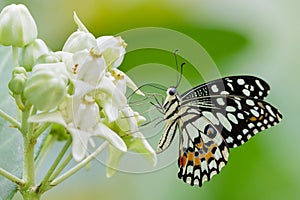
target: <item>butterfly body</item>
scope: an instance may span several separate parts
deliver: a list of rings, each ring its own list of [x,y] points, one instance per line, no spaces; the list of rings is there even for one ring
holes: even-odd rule
[[[161,152],[168,148],[174,138],[176,132],[179,132],[179,153],[178,164],[179,168],[178,177],[189,184],[201,186],[205,181],[209,181],[214,175],[218,174],[228,161],[229,153],[229,148],[233,148],[239,146],[247,141],[258,132],[268,128],[276,124],[281,120],[282,116],[278,110],[268,103],[263,100],[267,95],[270,88],[268,84],[259,78],[252,76],[233,76],[212,81],[189,90],[181,95],[177,93],[176,88],[172,87],[167,90],[167,96],[163,106],[164,119],[166,120],[166,127],[158,145],[157,152]]]

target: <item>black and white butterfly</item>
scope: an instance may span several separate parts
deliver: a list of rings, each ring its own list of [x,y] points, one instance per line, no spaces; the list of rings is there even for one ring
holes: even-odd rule
[[[261,79],[253,76],[231,76],[212,81],[198,86],[185,92],[181,95],[177,94],[176,87],[170,87],[167,91],[167,95],[162,108],[164,114],[164,118],[167,123],[163,134],[158,145],[157,152],[161,152],[168,148],[172,141],[176,132],[179,132],[179,153],[178,164],[179,168],[178,177],[188,184],[201,186],[205,181],[209,181],[214,175],[218,174],[228,161],[229,153],[229,149],[237,147],[243,144],[256,134],[261,131],[277,124],[283,118],[278,109],[264,101],[270,89],[269,85]]]

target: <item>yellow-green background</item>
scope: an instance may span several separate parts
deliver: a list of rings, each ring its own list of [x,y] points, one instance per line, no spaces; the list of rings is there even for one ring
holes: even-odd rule
[[[260,134],[241,147],[231,151],[229,162],[222,172],[200,188],[187,185],[177,178],[177,167],[176,163],[155,172],[142,174],[120,173],[109,179],[105,175],[105,167],[97,162],[92,162],[90,171],[82,170],[77,174],[44,195],[42,199],[130,199],[134,200],[171,199],[300,199],[300,177],[299,168],[300,162],[299,149],[300,143],[299,122],[300,44],[300,1],[294,0],[202,0],[196,1],[188,0],[184,1],[164,0],[133,0],[129,1],[115,0],[97,0],[65,1],[58,0],[6,1],[1,0],[0,5],[1,10],[5,5],[12,3],[22,3],[28,6],[37,23],[39,35],[49,46],[53,50],[60,50],[67,37],[77,28],[71,19],[74,10],[88,28],[95,36],[106,35],[114,35],[126,30],[138,27],[162,27],[177,30],[197,40],[213,58],[222,76],[238,74],[252,74],[264,78],[271,86],[271,92],[267,100],[280,109],[284,117],[280,124]],[[171,53],[152,49],[132,52],[126,56],[124,63],[121,67],[125,71],[138,64],[149,63],[161,63],[174,66],[174,60]],[[191,80],[192,85],[201,84],[202,78],[196,79],[188,70],[185,74],[186,78]],[[174,79],[174,77],[166,76],[167,78]],[[18,195],[14,199],[21,199]]]

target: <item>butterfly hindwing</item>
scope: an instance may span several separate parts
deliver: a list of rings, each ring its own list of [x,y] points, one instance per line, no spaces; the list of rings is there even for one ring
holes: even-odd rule
[[[191,108],[187,108],[185,113],[181,117],[179,123],[181,123],[180,136],[179,152],[178,165],[179,166],[178,177],[191,185],[196,185],[201,186],[205,181],[209,181],[214,175],[218,174],[221,170],[226,164],[228,159],[229,153],[229,149],[223,139],[220,133],[210,122],[195,109]]]

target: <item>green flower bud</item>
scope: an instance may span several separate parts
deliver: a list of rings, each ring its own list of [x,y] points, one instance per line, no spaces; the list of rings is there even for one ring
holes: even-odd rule
[[[16,67],[15,69],[14,67],[12,74],[12,78],[8,85],[9,89],[15,94],[21,94],[23,92],[26,82],[27,78],[27,74],[25,69],[22,67]]]
[[[63,141],[68,139],[70,135],[67,132],[64,126],[63,126],[59,124],[54,123],[51,128],[50,134],[51,134],[56,137],[57,140],[59,141]]]
[[[97,46],[97,42],[95,38],[91,33],[82,31],[77,31],[73,33],[72,33],[65,43],[63,48],[62,51],[67,52],[74,53],[85,49],[89,50],[92,48],[98,47]]]
[[[67,91],[68,79],[68,74],[65,67],[64,63],[54,63],[52,64],[42,64],[36,65],[33,69],[32,76],[27,80],[26,85],[24,91],[24,95],[27,100],[34,106],[39,110],[46,111],[55,108],[62,100],[66,95]]]
[[[60,62],[60,58],[55,54],[53,52],[49,52],[51,53],[41,55],[36,61],[35,64],[51,63],[56,63]]]
[[[1,44],[5,46],[13,45],[11,46],[23,47],[31,42],[37,38],[37,28],[34,20],[27,8],[24,5],[20,4],[19,5],[11,4],[3,9],[0,14],[0,44]]]
[[[41,55],[49,53],[48,47],[47,46],[44,42],[44,41],[40,39],[36,39],[36,40],[32,42],[25,46],[22,50],[21,65],[24,66],[27,71],[31,71],[36,61]]]

